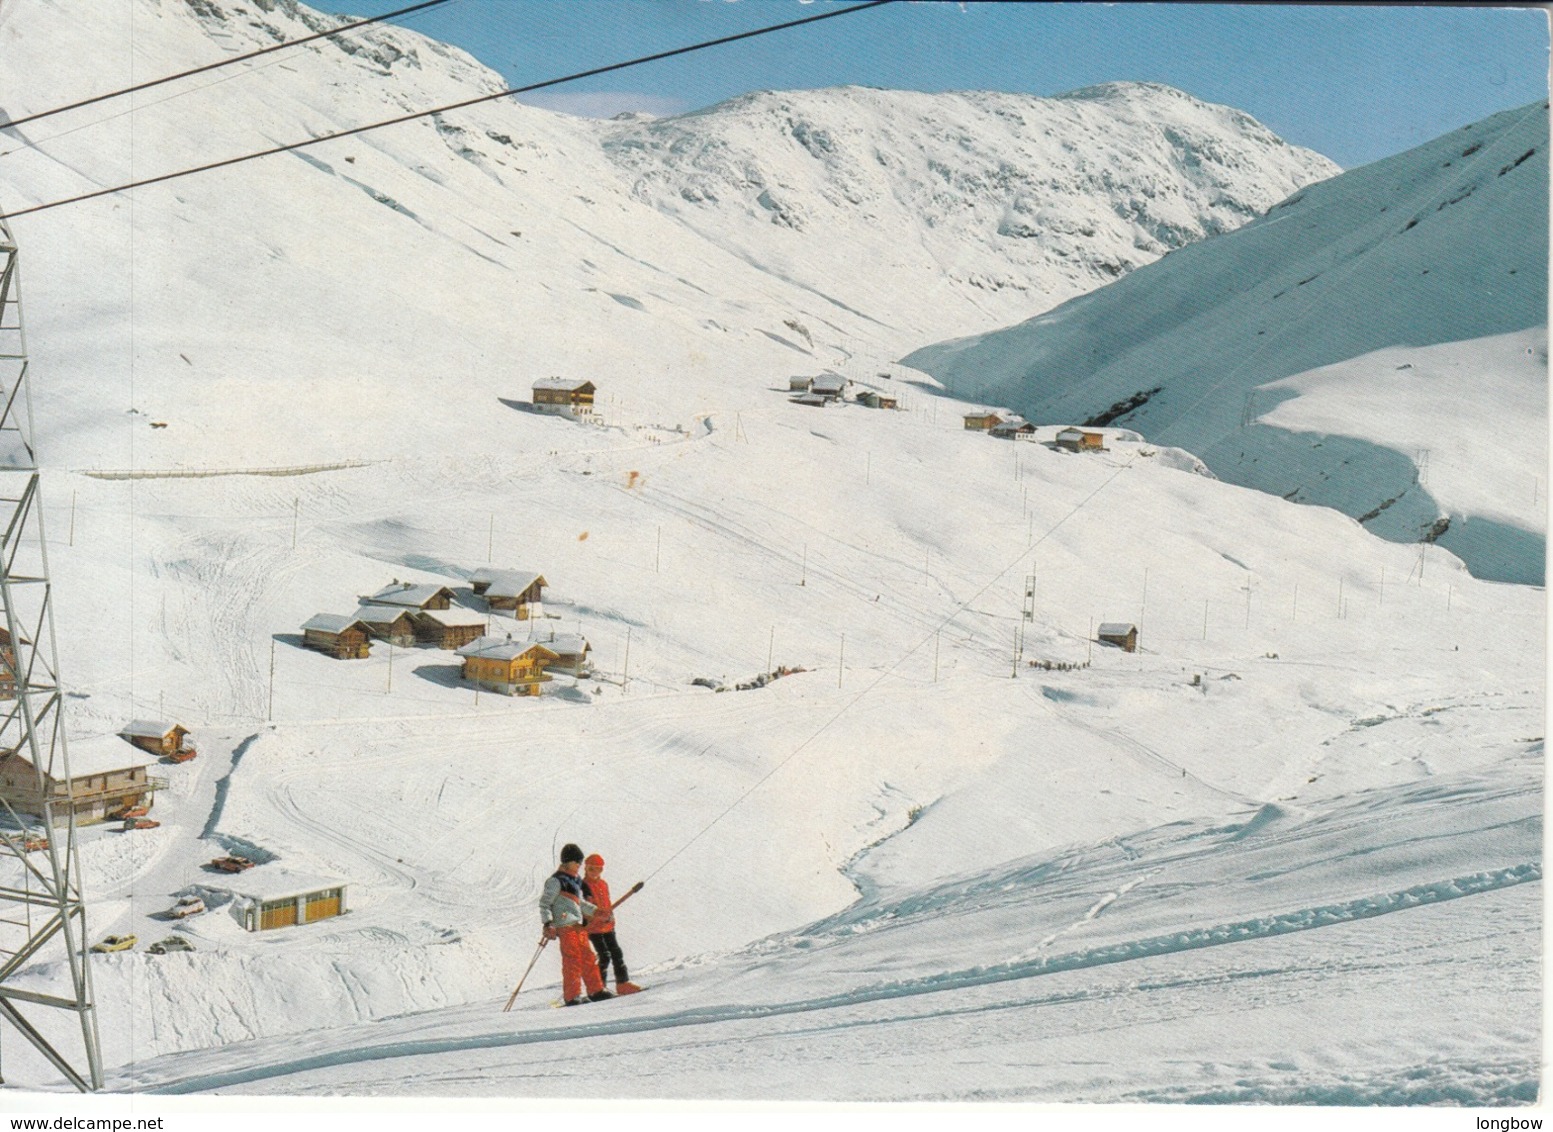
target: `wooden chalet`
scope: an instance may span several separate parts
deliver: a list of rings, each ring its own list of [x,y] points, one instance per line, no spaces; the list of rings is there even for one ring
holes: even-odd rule
[[[1036,432],[1036,426],[1021,418],[1016,416],[1003,419],[989,429],[989,434],[994,437],[1002,439],[1019,440],[1028,440],[1033,439]]]
[[[850,383],[846,377],[834,373],[826,372],[815,378],[811,384],[809,392],[833,401],[842,400]]]
[[[491,610],[511,611],[517,620],[526,620],[539,615],[544,589],[548,584],[542,575],[534,572],[511,570],[496,571],[491,581],[485,588],[484,594]]]
[[[532,404],[536,411],[561,415],[575,418],[589,416],[594,412],[595,386],[591,381],[552,377],[534,381],[532,388]]]
[[[814,380],[812,377],[803,375],[794,375],[789,377],[789,391],[797,393],[808,392]]]
[[[790,398],[791,403],[813,407],[824,407],[830,403],[831,399],[815,392],[804,392]]]
[[[63,758],[57,749],[54,754],[55,773],[35,769],[26,750],[0,751],[0,813],[7,808],[17,814],[45,818],[45,807],[51,810],[54,824],[65,823],[73,811],[77,824],[90,824],[106,820],[108,815],[128,807],[151,806],[156,791],[166,788],[167,780],[147,773],[156,758],[127,745],[114,735],[67,741]],[[66,756],[71,768],[67,778],[62,771]]]
[[[462,678],[482,688],[507,695],[540,695],[542,684],[554,679],[543,670],[560,659],[558,654],[546,645],[535,642],[521,642],[495,635],[482,637],[457,650],[463,661]]]
[[[393,583],[374,594],[361,596],[357,599],[363,604],[398,606],[411,609],[430,610],[445,610],[451,607],[454,592],[449,587],[435,583],[421,583],[401,582],[396,579]]]
[[[989,410],[982,410],[963,415],[964,428],[968,430],[983,431],[988,431],[1003,420],[1003,416],[1000,412]]]
[[[1136,625],[1129,623],[1101,623],[1097,633],[1097,638],[1100,642],[1118,647],[1129,653],[1137,651],[1139,635]]]
[[[419,610],[411,613],[417,639],[421,643],[448,650],[456,650],[485,634],[489,615],[479,611],[456,607],[445,610]]]
[[[545,665],[547,670],[553,672],[562,672],[580,678],[588,674],[592,669],[587,657],[592,648],[586,638],[578,634],[553,635],[544,645],[556,655],[556,660]]]
[[[340,659],[359,659],[369,657],[371,631],[366,624],[352,616],[320,613],[302,625],[304,646]]]
[[[190,730],[175,723],[158,721],[134,720],[118,734],[136,747],[159,756],[168,757],[196,754],[194,746],[186,741]]]
[[[399,647],[412,647],[416,642],[416,633],[412,610],[405,607],[373,604],[365,604],[358,608],[352,616],[366,627],[371,636]]]
[[[867,407],[879,409],[895,410],[899,408],[899,401],[897,397],[882,394],[872,390],[865,390],[857,395],[856,400]]]
[[[1055,439],[1056,445],[1060,448],[1076,452],[1091,451],[1104,451],[1103,437],[1102,433],[1071,427],[1059,431]]]
[[[347,910],[345,882],[336,879],[290,872],[271,863],[239,874],[231,882],[212,890],[231,897],[231,912],[244,929],[251,932],[303,925],[343,915]]]

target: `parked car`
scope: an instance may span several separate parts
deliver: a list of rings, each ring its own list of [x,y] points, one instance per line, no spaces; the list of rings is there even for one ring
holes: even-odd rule
[[[253,867],[256,863],[245,857],[233,855],[216,858],[209,863],[210,867],[218,871],[229,873],[237,873]]]
[[[123,820],[144,817],[149,813],[149,806],[143,804],[131,807],[124,807],[108,813],[106,817],[110,820]]]
[[[169,910],[168,915],[179,919],[205,912],[208,908],[199,896],[185,896],[180,898],[174,906]]]
[[[167,760],[172,763],[181,763],[189,761],[193,759],[197,756],[197,751],[192,748],[185,748],[177,751],[171,754],[166,756]]]
[[[45,836],[33,836],[25,839],[22,843],[23,852],[29,852],[46,850],[49,846],[49,839]]]
[[[124,821],[122,831],[128,831],[158,828],[161,823],[157,820],[142,817],[138,818],[129,818]]]
[[[122,951],[133,949],[139,938],[133,934],[126,935],[109,935],[97,944],[91,947],[91,952],[104,953]]]
[[[195,950],[189,940],[179,936],[171,936],[151,944],[148,948],[149,953],[158,955],[176,952],[191,952]]]

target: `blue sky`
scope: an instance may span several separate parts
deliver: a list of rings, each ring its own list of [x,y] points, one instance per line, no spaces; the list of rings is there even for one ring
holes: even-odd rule
[[[991,89],[1047,95],[1112,80],[1156,81],[1245,110],[1289,141],[1314,149],[1350,168],[1409,148],[1469,122],[1548,96],[1548,16],[1539,9],[1237,5],[901,3],[552,89],[525,99],[554,109],[603,116],[631,108],[666,114],[701,108],[749,90],[806,88],[850,84],[929,91]],[[824,0],[454,0],[443,7],[410,17],[405,25],[463,47],[517,86],[845,5]],[[311,0],[314,8],[368,16],[405,6],[405,0]]]

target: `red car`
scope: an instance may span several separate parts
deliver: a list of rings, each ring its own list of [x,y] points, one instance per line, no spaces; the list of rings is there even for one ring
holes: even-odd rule
[[[239,856],[225,856],[213,860],[209,863],[210,867],[218,871],[229,873],[237,873],[253,867],[256,863],[247,858]]]
[[[22,847],[25,852],[29,852],[46,850],[49,846],[49,842],[47,837],[40,836],[29,838],[23,841]]]
[[[182,749],[166,756],[169,762],[174,763],[182,763],[194,759],[197,755],[197,750],[190,748],[188,749]]]
[[[149,807],[145,805],[124,808],[111,812],[106,816],[111,820],[121,820],[145,817],[148,813]]]
[[[130,818],[125,820],[122,827],[123,831],[128,831],[158,828],[161,823],[152,819],[141,817],[139,818]]]

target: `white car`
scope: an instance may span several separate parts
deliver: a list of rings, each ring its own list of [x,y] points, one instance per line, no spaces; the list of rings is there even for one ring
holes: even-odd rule
[[[180,898],[174,907],[169,910],[168,915],[172,917],[181,919],[193,915],[205,912],[207,908],[202,899],[197,896],[185,896]]]

